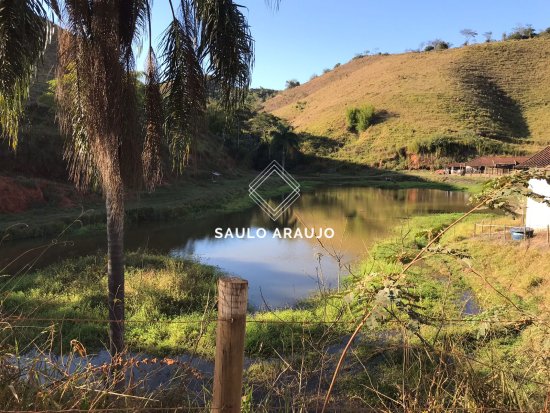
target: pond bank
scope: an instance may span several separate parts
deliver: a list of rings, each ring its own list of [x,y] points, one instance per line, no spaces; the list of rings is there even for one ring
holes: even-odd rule
[[[174,258],[143,252],[134,252],[127,255],[126,272],[127,294],[127,339],[132,351],[143,351],[155,354],[180,354],[189,351],[210,359],[213,354],[215,330],[215,282],[222,272],[214,267],[187,258]],[[441,214],[414,218],[406,224],[408,235],[403,241],[394,239],[394,234],[372,246],[367,257],[351,269],[351,276],[344,278],[340,294],[320,284],[318,293],[299,301],[295,307],[256,312],[250,315],[246,345],[248,355],[269,356],[285,350],[289,340],[306,331],[309,336],[336,339],[344,334],[348,334],[363,310],[363,301],[370,291],[378,290],[387,282],[386,277],[398,273],[409,257],[425,244],[428,236],[449,224],[458,214]],[[107,311],[105,296],[106,286],[106,260],[104,255],[93,255],[65,260],[29,274],[25,274],[3,280],[1,286],[5,296],[3,302],[4,310],[9,313],[16,310],[22,314],[37,314],[46,319],[68,319],[63,324],[63,338],[57,336],[52,348],[69,348],[71,339],[75,338],[94,351],[101,348],[107,340],[105,323],[93,321],[103,319]],[[425,267],[412,272],[406,285],[414,285],[415,296],[422,302],[416,315],[421,318],[436,318],[442,310],[449,316],[475,315],[481,311],[475,302],[475,294],[469,290],[463,280],[449,277]],[[35,330],[24,331],[29,342]],[[402,228],[395,227],[393,234],[402,233]],[[91,320],[83,323],[69,321],[75,319]],[[341,324],[331,325],[337,319]]]
[[[338,292],[323,290],[291,309],[283,309],[250,314],[247,325],[246,348],[245,396],[255,402],[294,401],[299,396],[310,400],[320,388],[323,395],[337,358],[358,319],[375,304],[382,305],[383,311],[375,313],[356,340],[335,388],[335,400],[360,400],[370,406],[389,407],[379,399],[380,393],[392,400],[400,400],[401,392],[394,384],[399,381],[412,390],[420,387],[430,402],[442,407],[454,403],[471,408],[490,405],[495,399],[502,410],[518,406],[525,411],[535,411],[543,405],[547,388],[543,385],[546,373],[542,352],[545,338],[543,326],[525,318],[527,313],[540,315],[548,289],[548,262],[543,252],[526,249],[517,243],[485,242],[471,238],[471,224],[481,216],[471,217],[445,234],[440,244],[399,283],[395,278],[427,242],[457,218],[460,214],[434,214],[414,218],[395,230],[391,236],[372,247]],[[137,253],[129,254],[127,271],[128,289],[128,309],[127,337],[132,350],[161,355],[194,354],[209,371],[214,348],[215,328],[215,280],[221,274],[211,267],[189,261]],[[63,318],[63,339],[59,338],[55,326],[47,323],[17,322],[27,329],[14,328],[11,333],[18,336],[20,344],[30,342],[31,337],[54,349],[71,349],[70,340],[76,338],[91,351],[104,347],[107,326],[91,322],[77,325],[70,318],[104,318],[105,257],[87,257],[65,262],[19,280],[11,287],[5,279],[1,289],[6,293],[5,310]],[[431,383],[442,378],[446,390],[434,394],[421,383]],[[481,269],[489,276],[490,285],[467,271],[468,265]],[[510,293],[506,288],[520,270],[531,275],[515,285]],[[508,399],[505,392],[510,388],[518,398]],[[53,343],[41,331],[52,331]],[[477,398],[472,402],[468,397],[474,390]],[[467,303],[473,296],[476,303],[475,308]]]
[[[144,222],[160,222],[195,219],[217,214],[243,210],[252,206],[253,202],[248,195],[248,186],[255,174],[242,174],[233,176],[222,177],[215,182],[206,179],[181,181],[162,186],[152,193],[130,194],[126,202],[126,222],[129,226]],[[95,202],[84,201],[82,205],[63,208],[56,206],[44,206],[19,213],[0,214],[0,236],[4,241],[46,237],[57,237],[61,234],[85,234],[91,231],[103,231],[105,218],[104,204]],[[339,186],[359,186],[392,189],[421,188],[457,191],[476,189],[479,185],[479,181],[450,176],[443,178],[431,173],[398,173],[390,171],[370,171],[360,175],[321,174],[295,177],[300,183],[302,193],[322,187]],[[288,187],[266,186],[265,195],[275,196],[287,193]]]

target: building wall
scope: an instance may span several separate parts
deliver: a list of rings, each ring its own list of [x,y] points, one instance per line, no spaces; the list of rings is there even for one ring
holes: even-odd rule
[[[546,228],[550,223],[550,206],[545,203],[536,201],[530,198],[527,200],[526,215],[526,226],[533,228]],[[531,179],[529,184],[532,191],[540,195],[550,198],[550,185],[544,180],[539,180]]]

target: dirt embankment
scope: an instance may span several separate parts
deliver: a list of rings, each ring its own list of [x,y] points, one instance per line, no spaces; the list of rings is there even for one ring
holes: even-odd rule
[[[80,196],[76,191],[69,186],[44,180],[38,180],[23,178],[16,178],[0,176],[0,213],[18,213],[23,212],[29,209],[49,205],[64,208],[74,207],[78,203]]]

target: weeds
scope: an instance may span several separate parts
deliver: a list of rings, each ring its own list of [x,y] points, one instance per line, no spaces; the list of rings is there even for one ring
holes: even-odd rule
[[[460,214],[440,214],[414,218],[403,223],[390,238],[372,247],[361,264],[346,268],[351,271],[338,292],[320,288],[318,294],[291,309],[267,311],[250,315],[247,324],[244,411],[320,411],[341,352],[365,310],[372,314],[356,336],[348,357],[342,364],[328,406],[338,410],[372,409],[385,412],[494,411],[535,411],[543,409],[547,400],[549,321],[544,311],[544,300],[530,300],[545,294],[547,273],[533,273],[522,286],[508,291],[509,276],[529,261],[543,260],[537,251],[527,250],[509,271],[500,276],[500,264],[512,267],[514,260],[502,260],[502,256],[518,257],[522,246],[497,240],[493,243],[471,238],[471,223],[490,215],[472,215],[451,227]],[[105,257],[93,256],[66,261],[32,273],[25,271],[1,282],[2,312],[0,387],[2,409],[118,408],[147,409],[178,407],[208,410],[212,352],[214,341],[215,281],[219,271],[190,260],[178,260],[138,251],[127,258],[128,314],[127,332],[131,350],[120,363],[119,378],[126,377],[121,391],[110,379],[111,366],[100,363],[106,325],[70,319],[94,319],[105,313],[103,291]],[[474,314],[464,314],[462,293],[469,288],[479,307]],[[138,351],[175,356],[155,359]],[[39,322],[39,318],[58,318],[58,322]],[[421,250],[425,254],[412,265]],[[399,277],[406,270],[408,275],[404,280]],[[99,350],[99,358],[89,356]]]

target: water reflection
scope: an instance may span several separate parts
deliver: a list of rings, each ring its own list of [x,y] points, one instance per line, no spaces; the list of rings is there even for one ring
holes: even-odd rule
[[[467,193],[422,189],[393,190],[353,187],[340,187],[320,190],[302,195],[299,200],[275,223],[258,208],[186,222],[156,223],[129,228],[126,233],[126,247],[131,250],[145,248],[179,257],[195,256],[206,263],[218,266],[224,270],[249,280],[249,301],[253,306],[262,307],[266,302],[269,306],[278,307],[290,305],[318,288],[321,281],[327,287],[336,287],[338,275],[338,265],[316,239],[280,239],[271,237],[276,228],[334,228],[335,238],[322,240],[325,248],[332,253],[341,254],[344,262],[349,263],[361,256],[373,243],[387,236],[396,223],[406,224],[406,219],[414,215],[442,212],[466,211]],[[105,235],[100,235],[74,240],[74,245],[54,248],[40,260],[43,265],[66,257],[95,253],[98,249],[105,250]],[[262,239],[215,239],[215,228],[237,228],[266,229],[266,237]],[[2,245],[0,266],[23,251],[37,244],[33,242]]]
[[[197,223],[197,236],[193,236],[194,231],[190,229],[183,231],[188,234],[185,243],[169,250],[173,256],[196,256],[202,261],[220,267],[226,271],[248,279],[250,284],[250,301],[253,305],[261,307],[267,304],[274,307],[291,305],[317,288],[333,288],[337,286],[339,266],[330,254],[339,254],[344,264],[350,263],[359,257],[375,242],[386,237],[397,221],[406,225],[406,219],[414,215],[442,212],[466,211],[467,195],[463,193],[423,189],[391,190],[367,188],[331,188],[305,194],[276,222],[271,221],[259,208]],[[286,228],[334,228],[335,236],[331,239],[322,239],[323,246],[315,239],[272,239],[275,228]],[[268,234],[262,239],[214,239],[215,228],[228,229],[249,228],[254,235],[258,228],[265,228]]]

